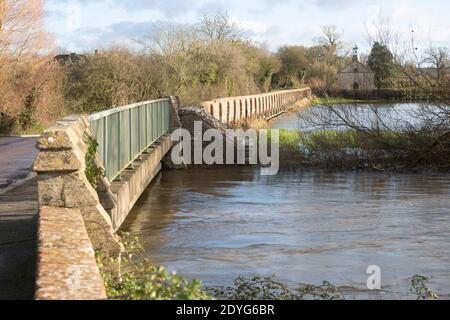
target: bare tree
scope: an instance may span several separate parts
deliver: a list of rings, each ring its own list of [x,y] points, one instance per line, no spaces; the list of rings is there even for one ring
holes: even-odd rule
[[[16,58],[28,54],[33,54],[37,53],[41,50],[47,48],[49,39],[47,34],[43,28],[43,0],[0,0],[0,61],[5,62],[4,60],[12,56]]]
[[[321,27],[322,32],[322,36],[314,39],[314,40],[318,45],[322,46],[329,55],[335,55],[344,47],[344,43],[342,39],[343,37],[343,32],[338,31],[337,27],[333,25],[326,25]]]
[[[197,37],[195,33],[195,29],[188,25],[182,25],[168,24],[158,25],[154,24],[148,42],[143,44],[147,52],[151,54],[161,55],[167,57],[172,57],[179,52],[186,51],[193,43],[197,41]]]
[[[242,35],[236,23],[231,20],[227,13],[223,11],[220,11],[216,13],[211,15],[205,15],[201,18],[197,28],[199,35],[206,38],[211,41],[218,40],[218,41],[227,40],[231,41],[240,39]]]
[[[45,82],[41,74],[37,77],[42,63],[49,58],[44,54],[49,52],[50,39],[43,26],[43,0],[0,0],[0,108],[4,110],[15,109],[11,111],[17,111],[23,104],[26,96],[42,87],[42,82]],[[32,83],[37,80],[40,83]]]
[[[443,47],[436,47],[430,46],[430,48],[425,51],[425,55],[424,62],[430,66],[435,69],[436,79],[439,83],[445,75],[446,71],[450,64],[450,58],[448,49]]]

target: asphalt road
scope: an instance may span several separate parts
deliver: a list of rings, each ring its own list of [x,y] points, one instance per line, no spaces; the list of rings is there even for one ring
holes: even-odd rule
[[[31,167],[37,153],[35,146],[37,138],[4,137],[0,137],[0,300],[7,299],[33,299],[34,293],[35,274],[37,219],[38,206],[36,177],[24,183],[14,186],[19,181],[32,175]]]
[[[37,138],[7,137],[0,137],[0,192],[9,187],[18,181],[28,177],[32,174],[31,168],[38,151],[35,146]]]

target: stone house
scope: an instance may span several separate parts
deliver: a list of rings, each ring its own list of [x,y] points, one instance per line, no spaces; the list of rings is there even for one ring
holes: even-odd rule
[[[337,89],[344,90],[370,90],[375,89],[374,73],[369,67],[365,65],[360,62],[358,56],[357,47],[355,47],[353,52],[352,63],[344,68],[338,72],[337,77]]]
[[[69,53],[71,54],[60,54],[54,57],[54,60],[58,62],[61,66],[67,66],[75,64],[81,64],[86,62],[87,60],[87,56],[83,54]]]

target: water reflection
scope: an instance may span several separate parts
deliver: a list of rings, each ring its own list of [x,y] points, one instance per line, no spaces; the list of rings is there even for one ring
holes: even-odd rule
[[[270,123],[271,128],[278,129],[300,130],[306,132],[310,132],[318,130],[344,130],[350,128],[341,119],[345,119],[360,126],[371,128],[402,130],[408,129],[412,127],[424,127],[438,123],[442,126],[449,126],[448,112],[450,111],[448,106],[442,106],[430,103],[408,103],[386,104],[376,103],[378,104],[355,104],[324,106],[316,106],[297,112],[288,113]]]
[[[366,173],[283,172],[273,177],[262,177],[257,170],[249,168],[224,168],[211,170],[205,169],[163,172],[142,197],[126,222],[124,228],[141,237],[148,257],[156,264],[162,264],[188,277],[203,279],[207,284],[228,285],[238,276],[248,274],[275,275],[289,282],[319,284],[325,280],[363,290],[367,279],[366,270],[369,265],[379,265],[383,270],[383,287],[394,292],[390,297],[405,297],[408,292],[406,280],[416,274],[432,276],[432,287],[440,292],[450,293],[450,199],[448,195],[450,187],[450,175],[390,175]],[[351,294],[356,296],[363,294],[354,289]]]

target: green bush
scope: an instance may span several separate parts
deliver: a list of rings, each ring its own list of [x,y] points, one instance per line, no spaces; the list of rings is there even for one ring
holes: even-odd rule
[[[126,251],[118,258],[113,258],[108,256],[101,252],[97,252],[97,262],[104,280],[108,297],[113,300],[212,300],[211,296],[205,291],[200,281],[196,280],[188,280],[174,273],[170,274],[167,269],[161,266],[154,266],[146,259],[141,255],[142,249],[137,238],[130,237],[130,234],[122,234],[122,242]]]
[[[88,149],[85,158],[85,165],[86,163],[85,174],[87,179],[94,188],[96,188],[98,183],[98,179],[102,176],[104,176],[104,172],[96,165],[95,161],[95,157],[97,152],[98,146],[98,142],[92,137],[88,135],[85,135],[85,141],[88,145]]]
[[[24,108],[20,113],[18,116],[18,120],[19,130],[24,131],[26,131],[33,127],[37,125],[37,120],[36,122],[35,115],[36,107],[35,105],[37,92],[34,88],[31,91],[25,99]]]

